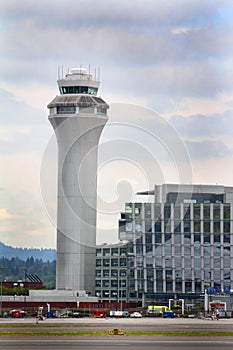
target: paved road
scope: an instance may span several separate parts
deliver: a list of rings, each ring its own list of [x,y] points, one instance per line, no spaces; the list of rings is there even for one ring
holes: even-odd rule
[[[78,349],[91,350],[95,349],[112,350],[118,349],[123,350],[135,349],[152,350],[156,349],[159,350],[202,350],[216,350],[214,349],[228,350],[233,349],[233,337],[221,338],[214,339],[207,337],[203,339],[194,338],[170,337],[135,337],[115,336],[114,337],[104,338],[100,337],[96,338],[90,337],[81,338],[71,337],[63,337],[58,339],[58,337],[43,337],[37,338],[33,337],[27,338],[23,337],[17,338],[1,338],[0,349],[3,350],[37,350],[42,349],[55,350],[65,349],[69,350]]]
[[[60,324],[69,325],[69,324],[82,325],[82,327],[79,326],[78,329],[84,329],[86,324],[89,330],[94,329],[123,328],[124,330],[131,329],[140,330],[138,329],[147,330],[200,330],[233,331],[233,319],[221,319],[218,321],[207,320],[197,319],[185,319],[181,318],[171,319],[153,318],[131,319],[93,319],[89,318],[77,319],[67,318],[69,319],[48,319],[44,321],[39,321],[40,325],[43,325],[46,329],[47,325],[54,324],[56,329],[56,324]],[[31,318],[27,318],[23,319],[0,319],[0,325],[3,324],[11,329],[11,323],[23,323],[25,328],[27,328],[27,324],[34,323],[35,325],[35,319]],[[69,327],[70,331],[73,328]],[[61,326],[59,329],[63,329]]]

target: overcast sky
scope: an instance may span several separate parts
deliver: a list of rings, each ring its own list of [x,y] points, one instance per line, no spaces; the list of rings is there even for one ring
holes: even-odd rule
[[[0,5],[1,27],[0,45],[1,53],[0,59],[1,161],[1,193],[0,212],[1,224],[0,241],[13,246],[36,247],[56,247],[56,145],[52,128],[47,119],[47,105],[58,93],[56,85],[58,66],[73,67],[91,65],[92,71],[100,66],[101,84],[99,94],[110,105],[109,122],[102,135],[99,153],[98,184],[98,242],[116,242],[119,213],[123,210],[125,201],[138,201],[142,199],[135,196],[136,191],[145,190],[163,182],[177,182],[232,185],[233,156],[233,1],[206,0],[140,1],[123,0],[113,1],[68,0],[62,1],[2,0]]]

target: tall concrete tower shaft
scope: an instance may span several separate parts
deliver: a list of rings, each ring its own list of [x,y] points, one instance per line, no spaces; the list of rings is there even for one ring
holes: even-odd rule
[[[98,145],[101,133],[108,119],[107,114],[108,105],[100,97],[96,97],[99,85],[98,81],[93,79],[91,75],[81,68],[73,69],[64,78],[57,80],[61,96],[56,96],[48,106],[50,111],[49,120],[55,131],[58,147],[58,192],[57,215],[57,251],[56,274],[56,289],[85,290],[93,295],[95,288],[95,261],[96,225],[97,179],[97,167]]]

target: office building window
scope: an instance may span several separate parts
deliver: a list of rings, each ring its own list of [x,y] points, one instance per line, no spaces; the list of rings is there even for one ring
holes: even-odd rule
[[[144,208],[145,212],[145,218],[149,218],[150,220],[151,216],[151,204],[149,203],[145,203],[145,210]]]
[[[191,227],[190,222],[191,221],[184,221],[184,232],[190,232]]]
[[[210,221],[204,221],[204,232],[206,233],[210,232]]]
[[[101,277],[101,270],[96,270],[96,277]]]
[[[117,290],[112,290],[111,293],[111,298],[117,298],[118,295]]]
[[[104,278],[108,278],[110,275],[110,271],[108,270],[103,270],[103,276]]]
[[[161,217],[161,205],[160,203],[156,203],[154,206],[154,215],[155,221],[159,220]]]
[[[109,257],[110,255],[110,249],[108,248],[104,248],[103,251],[103,256],[105,257]]]
[[[214,220],[219,219],[220,219],[220,205],[214,205],[213,212],[213,214]]]
[[[181,244],[181,234],[177,233],[174,235],[174,243],[177,244]]]
[[[174,224],[174,232],[176,233],[180,233],[181,231],[181,226],[180,221],[175,221]]]
[[[190,220],[190,213],[191,213],[190,209],[190,205],[188,205],[184,204],[184,220]]]
[[[111,270],[111,277],[118,277],[118,270]]]
[[[146,253],[152,252],[152,244],[146,244]]]
[[[111,266],[114,267],[118,266],[118,259],[112,259],[111,262]]]
[[[139,219],[140,217],[141,219],[142,205],[141,203],[135,203],[134,214],[135,214],[135,218]]]
[[[110,291],[105,291],[104,289],[103,294],[103,298],[106,297],[104,298],[109,298],[110,293],[108,292]]]
[[[110,284],[110,281],[108,280],[103,280],[103,288],[109,288]]]
[[[112,256],[118,256],[118,248],[112,248]]]
[[[215,221],[214,224],[214,233],[220,233],[220,221]]]
[[[162,243],[162,234],[160,233],[156,233],[155,236],[155,243]]]
[[[194,232],[200,232],[201,228],[200,225],[200,221],[194,221]]]
[[[102,250],[100,249],[96,249],[96,255],[97,257],[101,257],[102,255]]]
[[[221,242],[221,238],[220,233],[215,233],[214,236],[214,243],[220,243]]]
[[[148,232],[152,232],[152,222],[150,221],[146,221],[145,224],[145,231]]]
[[[194,207],[194,220],[200,220],[200,205],[197,205],[195,203],[193,209]]]
[[[101,280],[96,280],[96,287],[101,287]]]
[[[120,255],[122,256],[126,256],[127,254],[127,249],[125,246],[124,248],[120,248]]]
[[[110,259],[103,259],[103,266],[105,267],[109,267],[110,265]]]
[[[156,233],[161,233],[161,221],[157,221],[156,220],[154,229]]]
[[[199,243],[200,245],[201,241],[201,234],[199,233],[195,233],[194,236],[194,241],[195,243]]]
[[[224,243],[230,243],[230,234],[226,233],[224,233]]]
[[[101,259],[96,259],[96,267],[98,267],[102,266],[102,262]]]
[[[126,277],[127,273],[127,271],[125,270],[120,270],[120,277]]]
[[[118,288],[118,280],[111,280],[111,287],[114,288]]]
[[[174,218],[175,220],[179,219],[178,222],[180,222],[181,214],[181,210],[180,205],[175,205],[174,208]]]
[[[126,258],[120,258],[120,266],[122,267],[123,266],[127,266],[127,263]]]
[[[230,233],[230,221],[224,221],[224,233]]]
[[[165,204],[164,209],[164,219],[167,220],[165,219],[170,219],[171,215],[171,206],[170,205],[166,206]]]
[[[230,205],[228,204],[224,204],[224,220],[226,220],[230,219]]]
[[[210,235],[211,237],[210,233],[204,233],[204,243],[210,243]]]
[[[204,205],[204,220],[210,220],[210,206],[208,205]]]

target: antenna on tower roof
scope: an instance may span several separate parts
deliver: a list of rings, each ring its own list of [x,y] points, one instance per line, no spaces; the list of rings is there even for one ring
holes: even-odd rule
[[[97,80],[100,81],[100,67],[98,67],[98,75]]]

